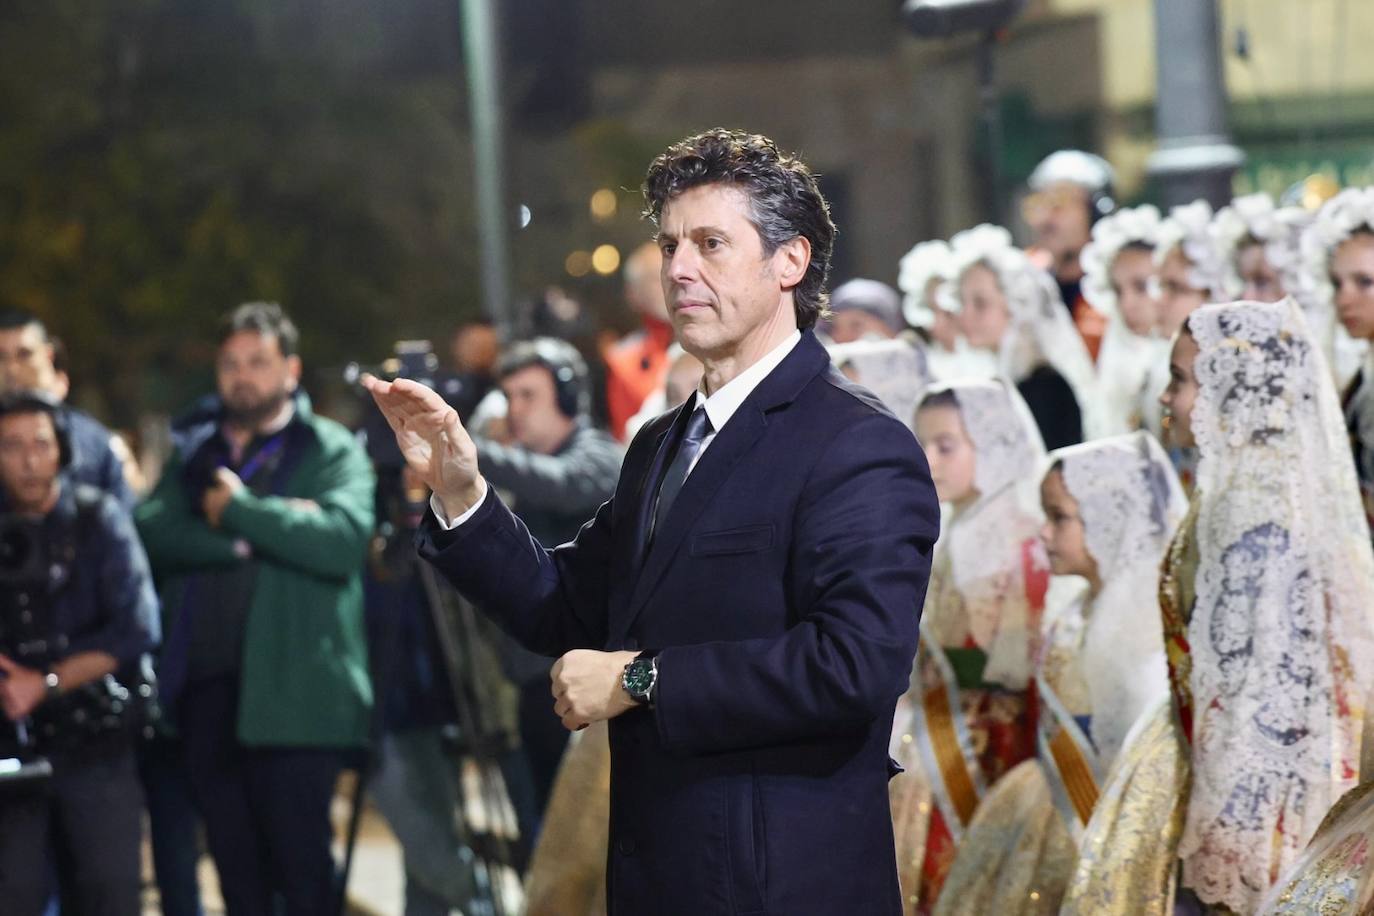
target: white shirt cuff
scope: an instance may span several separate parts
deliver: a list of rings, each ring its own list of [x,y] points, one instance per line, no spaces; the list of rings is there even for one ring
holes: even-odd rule
[[[484,502],[487,494],[487,485],[484,478],[479,481],[480,493],[475,503],[460,515],[455,518],[448,516],[442,504],[437,495],[431,494],[430,504],[439,525],[443,530],[452,530],[464,524],[474,515]]]

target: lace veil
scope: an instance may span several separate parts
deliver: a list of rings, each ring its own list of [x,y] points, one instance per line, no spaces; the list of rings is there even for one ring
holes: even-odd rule
[[[1084,273],[1081,289],[1088,302],[1108,319],[1098,359],[1102,435],[1123,434],[1143,427],[1159,435],[1162,431],[1158,396],[1167,382],[1170,342],[1157,336],[1140,336],[1131,331],[1119,314],[1116,294],[1111,285],[1111,269],[1121,251],[1129,245],[1138,244],[1155,247],[1162,217],[1156,207],[1144,205],[1136,208],[1122,208],[1093,225],[1092,238],[1079,257]]]
[[[913,426],[916,409],[931,380],[925,349],[899,338],[888,340],[863,340],[842,344],[832,344],[827,348],[834,364],[879,398],[895,416],[909,427]]]
[[[1338,388],[1343,389],[1359,370],[1363,369],[1366,377],[1358,398],[1359,422],[1362,442],[1374,442],[1374,365],[1369,364],[1369,342],[1352,338],[1335,317],[1334,290],[1330,277],[1330,261],[1337,247],[1359,230],[1374,231],[1374,187],[1344,189],[1326,202],[1303,231],[1300,241],[1301,273],[1296,296],[1309,316],[1319,316],[1317,329],[1330,326],[1329,354]],[[1369,474],[1374,474],[1374,454],[1367,454],[1361,460]]]
[[[934,321],[934,316],[927,298],[927,288],[931,280],[945,281],[951,261],[949,244],[942,240],[932,240],[919,243],[900,259],[898,285],[903,293],[903,314],[910,325],[920,328],[930,327]]]
[[[941,287],[939,295],[943,307],[952,312],[960,311],[958,284],[966,271],[980,263],[992,269],[1005,296],[1011,316],[1010,328],[1003,338],[998,355],[998,374],[1017,383],[1043,362],[1049,365],[1062,376],[1074,393],[1082,415],[1085,439],[1098,436],[1103,426],[1096,391],[1096,373],[1090,356],[1051,275],[1034,264],[1021,249],[1014,246],[1010,233],[1002,227],[983,224],[956,234],[951,241],[950,281]]]
[[[939,386],[932,391],[952,391],[976,454],[975,485],[979,493],[973,503],[952,513],[938,543],[973,638],[989,655],[984,679],[1023,690],[1030,676],[1037,622],[1029,619],[1024,583],[1025,544],[1030,541],[1033,560],[1042,570],[1048,566],[1036,536],[1041,520],[1028,491],[1046,454],[1036,423],[1015,388],[1002,380],[968,381]],[[930,622],[938,631],[940,608]]]
[[[1156,595],[1160,564],[1177,527],[1187,512],[1186,497],[1165,451],[1150,433],[1139,432],[1056,450],[1048,458],[1061,466],[1067,490],[1078,503],[1088,552],[1096,562],[1103,587],[1085,608],[1086,621],[1080,663],[1092,707],[1090,734],[1105,764],[1113,760],[1138,717],[1169,688]]]
[[[1332,804],[1357,781],[1365,693],[1374,661],[1370,622],[1374,607],[1374,564],[1342,415],[1323,359],[1296,301],[1269,304],[1246,302],[1201,308],[1187,322],[1200,348],[1194,369],[1199,389],[1190,419],[1200,454],[1197,489],[1199,563],[1194,607],[1188,627],[1194,703],[1193,785],[1180,851],[1184,882],[1205,901],[1249,913],[1272,881],[1299,854]]]
[[[1159,226],[1154,254],[1156,266],[1162,266],[1174,249],[1180,249],[1190,264],[1189,280],[1193,288],[1207,292],[1216,299],[1228,301],[1241,293],[1238,277],[1223,256],[1211,229],[1213,214],[1212,208],[1206,201],[1198,200],[1188,204],[1172,207],[1167,217]]]

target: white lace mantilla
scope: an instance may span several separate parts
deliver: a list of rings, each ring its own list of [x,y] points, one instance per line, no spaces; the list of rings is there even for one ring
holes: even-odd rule
[[[1049,458],[1061,465],[1066,488],[1078,504],[1087,550],[1096,563],[1103,589],[1084,607],[1086,621],[1081,666],[1092,702],[1091,738],[1108,766],[1141,714],[1167,689],[1167,671],[1156,595],[1160,563],[1187,508],[1186,498],[1167,454],[1151,434],[1140,432],[1054,451]]]
[[[1190,423],[1198,443],[1199,554],[1196,599],[1188,630],[1193,661],[1191,684],[1194,705],[1193,786],[1180,852],[1184,882],[1204,900],[1251,913],[1271,882],[1302,850],[1331,804],[1356,782],[1366,684],[1374,664],[1369,617],[1374,604],[1374,565],[1342,417],[1322,356],[1295,301],[1272,304],[1246,302],[1201,308],[1187,320],[1200,349],[1194,369],[1199,388]]]
[[[959,233],[951,239],[950,279],[938,291],[941,307],[956,313],[960,310],[959,285],[964,273],[979,264],[992,270],[1005,297],[1011,317],[1010,328],[1003,337],[998,354],[999,375],[1017,383],[1042,363],[1053,367],[1071,388],[1081,411],[1085,438],[1098,437],[1105,427],[1096,391],[1097,377],[1092,360],[1051,274],[1035,265],[1023,251],[1014,245],[1010,234],[1004,227],[983,224]]]

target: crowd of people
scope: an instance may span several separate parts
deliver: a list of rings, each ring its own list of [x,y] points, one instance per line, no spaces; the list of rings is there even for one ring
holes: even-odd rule
[[[1374,632],[1369,513],[1374,447],[1367,342],[1374,337],[1374,190],[1348,189],[1306,206],[1252,194],[1216,211],[1202,201],[1171,209],[1115,207],[1109,167],[1096,156],[1065,150],[1037,168],[1023,209],[1033,244],[1021,249],[1005,228],[987,225],[915,246],[899,265],[898,288],[859,278],[838,285],[817,331],[837,365],[908,422],[926,451],[945,515],[922,618],[922,642],[893,726],[891,754],[906,770],[891,783],[891,802],[905,906],[909,913],[1246,913],[1359,912],[1374,894],[1368,862],[1370,745],[1364,736]],[[600,912],[609,762],[602,725],[576,743],[554,788],[546,834],[531,876],[531,913]]]
[[[1313,206],[1246,195],[1214,213],[1208,205],[1116,207],[1110,166],[1094,155],[1064,150],[1035,170],[1023,208],[1031,245],[990,224],[916,245],[897,267],[897,287],[858,277],[836,286],[816,331],[835,365],[909,426],[926,453],[943,513],[908,691],[898,702],[889,752],[904,770],[889,785],[904,908],[909,913],[1355,913],[1373,897],[1369,676],[1374,664],[1374,365],[1374,189],[1348,188]],[[340,901],[330,811],[342,769],[360,772],[404,848],[407,915],[482,911],[458,758],[477,752],[471,704],[506,738],[494,750],[516,818],[530,914],[604,913],[609,755],[604,722],[570,738],[549,702],[549,659],[489,626],[480,631],[487,658],[452,644],[454,592],[428,574],[410,547],[431,496],[375,417],[356,432],[315,413],[303,387],[298,330],[279,305],[249,302],[223,317],[215,366],[217,389],[173,422],[172,452],[149,490],[122,440],[70,405],[62,346],[33,315],[0,315],[0,708],[0,901],[13,913],[141,913],[139,847],[146,819],[163,913],[200,916],[197,860],[210,853],[229,914],[330,913]],[[472,434],[482,473],[541,544],[568,542],[616,489],[627,442],[701,385],[703,365],[674,342],[663,291],[660,245],[649,243],[626,259],[624,297],[643,327],[591,354],[549,336],[503,343],[489,323],[466,324],[454,338],[455,372],[430,376]],[[594,421],[590,358],[604,366],[606,417]],[[495,671],[498,690],[472,690]]]
[[[172,421],[171,449],[150,489],[124,440],[64,401],[69,387],[58,342],[36,316],[15,310],[0,316],[0,665],[0,895],[5,913],[143,913],[141,839],[150,839],[160,911],[185,916],[203,913],[197,865],[209,853],[227,913],[336,913],[342,894],[331,813],[344,769],[359,774],[405,852],[407,913],[482,912],[492,893],[479,887],[473,835],[463,821],[462,760],[478,756],[499,763],[503,797],[518,822],[515,848],[496,858],[519,869],[527,861],[568,736],[548,700],[547,672],[553,660],[528,653],[490,626],[458,658],[443,650],[457,595],[423,577],[409,544],[427,496],[366,421],[355,431],[316,413],[303,386],[298,329],[280,305],[248,302],[222,317],[215,364],[216,388]],[[565,341],[542,337],[501,346],[491,324],[475,321],[454,333],[452,367],[431,378],[481,431],[482,468],[543,539],[566,541],[614,488],[624,447],[591,420],[592,380],[583,356]],[[483,705],[479,723],[463,719],[459,706]]]
[[[1362,913],[1371,899],[1368,706],[1374,630],[1370,537],[1371,451],[1369,341],[1374,335],[1374,191],[1352,187],[1308,207],[1250,194],[1216,211],[1200,200],[1162,214],[1152,206],[1112,209],[1109,170],[1096,156],[1066,150],[1038,168],[1023,210],[1035,242],[1022,250],[1004,228],[986,225],[913,247],[899,269],[908,345],[924,355],[925,374],[908,378],[912,425],[929,459],[944,510],[911,685],[894,722],[892,753],[907,770],[893,782],[892,803],[906,906],[911,913]]]

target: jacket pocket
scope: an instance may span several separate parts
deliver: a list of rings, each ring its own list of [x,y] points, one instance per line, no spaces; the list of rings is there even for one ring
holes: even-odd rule
[[[761,524],[694,535],[691,541],[690,556],[698,557],[738,554],[760,551],[772,546],[774,537],[774,526],[770,524]]]
[[[727,798],[727,856],[735,913],[740,915],[761,913],[765,911],[766,878],[765,842],[766,830],[761,799],[756,778],[751,772],[731,776]]]

